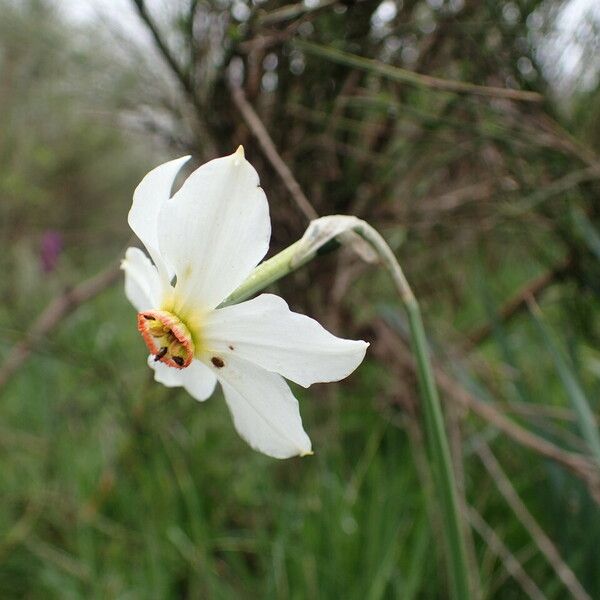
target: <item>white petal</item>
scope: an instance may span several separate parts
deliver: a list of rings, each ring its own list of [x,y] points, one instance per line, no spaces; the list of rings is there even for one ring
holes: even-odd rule
[[[193,398],[200,401],[206,400],[213,394],[217,380],[214,374],[203,363],[198,360],[194,359],[190,365],[186,368],[182,369],[184,377],[184,387]]]
[[[159,238],[161,253],[173,267],[177,276],[176,286],[180,304],[179,309],[184,312],[188,309],[213,309],[243,282],[267,252],[270,235],[270,224],[267,200],[263,191],[259,186],[259,178],[253,167],[246,161],[241,148],[235,154],[206,163],[190,175],[172,199],[164,204],[160,212]]]
[[[147,361],[150,368],[154,370],[154,380],[167,387],[183,387],[183,372],[160,362],[156,362],[154,355],[149,355]]]
[[[210,366],[216,374],[223,388],[226,401],[232,414],[234,424],[239,434],[255,449],[275,458],[288,458],[292,456],[311,454],[311,443],[302,426],[298,403],[285,381],[278,375],[267,371],[235,356],[223,357],[223,366],[218,368],[209,362]]]
[[[339,338],[331,334],[312,318],[290,311],[286,302],[280,297],[269,294],[263,294],[254,299],[235,305],[216,310],[209,314],[202,333],[204,345],[211,350],[224,354],[234,354],[306,387],[316,382],[327,382],[340,380],[352,373],[363,360],[368,344],[363,341],[356,341]]]
[[[156,362],[151,354],[148,358],[148,364],[154,371],[154,377],[157,382],[161,383],[167,387],[184,387],[189,394],[197,400],[202,401],[211,396],[215,388],[217,379],[208,367],[198,360],[193,360],[189,366],[183,369],[177,369],[169,366],[161,362]]]
[[[131,247],[127,249],[125,256],[121,263],[121,267],[125,272],[125,293],[127,297],[136,309],[139,312],[156,308],[160,302],[162,288],[158,272],[156,268],[142,251],[137,248]]]
[[[159,252],[158,229],[158,219],[160,210],[163,204],[169,200],[174,181],[182,166],[189,160],[190,156],[185,156],[158,166],[147,174],[134,191],[132,205],[128,215],[128,222],[131,228],[145,246],[153,260],[160,270],[165,268]]]

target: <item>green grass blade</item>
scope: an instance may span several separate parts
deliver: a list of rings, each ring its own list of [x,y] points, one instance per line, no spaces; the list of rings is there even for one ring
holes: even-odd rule
[[[425,572],[424,565],[427,559],[426,556],[431,539],[429,530],[425,518],[421,518],[418,522],[416,529],[416,538],[413,543],[411,564],[407,570],[408,576],[403,587],[402,592],[404,600],[412,600],[417,597],[418,591]]]
[[[584,391],[576,375],[556,342],[550,329],[544,322],[541,311],[538,306],[532,304],[530,307],[532,316],[551,355],[557,372],[563,384],[565,390],[576,413],[580,432],[597,462],[600,464],[600,436],[594,415]]]
[[[446,541],[452,592],[452,597],[458,600],[468,599],[471,597],[462,518],[459,510],[458,495],[451,462],[449,446],[436,385],[433,376],[425,334],[417,300],[406,304],[411,332],[413,349],[416,360],[418,377],[425,422],[425,428],[441,508]]]
[[[366,58],[342,51],[338,49],[297,39],[292,44],[305,52],[336,63],[378,74],[391,80],[412,85],[422,89],[461,94],[471,94],[492,97],[502,97],[516,100],[538,102],[543,98],[536,92],[516,90],[512,89],[483,86],[467,82],[437,78],[394,66],[375,60]]]

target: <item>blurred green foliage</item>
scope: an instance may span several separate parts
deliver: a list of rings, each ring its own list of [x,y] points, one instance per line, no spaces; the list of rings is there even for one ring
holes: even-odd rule
[[[274,252],[299,238],[306,223],[231,99],[226,77],[238,77],[281,154],[320,214],[354,213],[378,227],[393,246],[421,300],[435,357],[457,386],[563,450],[591,456],[576,421],[581,396],[597,420],[600,370],[599,338],[598,85],[586,85],[567,98],[557,96],[540,48],[553,35],[563,2],[371,2],[284,5],[274,0],[262,3],[174,2],[149,15],[179,68],[175,74],[151,39],[119,33],[118,20],[75,25],[60,14],[60,2],[0,0],[0,270],[1,361],[51,299],[118,258],[131,237],[125,222],[133,188],[150,166],[188,150],[200,162],[244,144],[271,202]],[[317,454],[311,459],[277,462],[252,452],[236,435],[220,393],[200,406],[182,391],[155,385],[145,364],[145,351],[120,284],[80,307],[37,345],[28,360],[0,391],[0,598],[447,598],[439,525],[431,508],[414,373],[393,349],[405,339],[405,324],[386,276],[341,250],[278,284],[289,303],[347,337],[360,336],[373,342],[368,360],[347,382],[299,391],[303,417]],[[539,545],[506,502],[477,452],[489,443],[523,501],[592,599],[600,596],[596,546],[600,531],[597,489],[560,464],[538,455],[445,395],[448,426],[466,502],[481,515],[547,598],[572,597]],[[356,69],[314,54],[298,40],[438,78],[538,92],[543,101],[535,103],[453,93],[396,81],[375,69]],[[483,598],[525,598],[520,578],[507,575],[507,555],[499,556],[490,538],[472,531],[471,554]],[[64,248],[52,273],[42,271],[40,242],[47,231],[59,232]],[[501,310],[525,288],[543,311],[536,324],[525,302],[506,320]],[[531,285],[547,274],[545,285]]]

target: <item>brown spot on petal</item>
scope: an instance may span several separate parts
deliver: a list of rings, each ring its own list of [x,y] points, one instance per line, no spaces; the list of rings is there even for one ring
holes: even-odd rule
[[[179,356],[173,356],[172,359],[178,366],[183,367],[184,363],[185,362],[183,358]]]
[[[214,366],[218,368],[220,368],[224,367],[225,364],[223,360],[220,358],[216,356],[215,356],[211,358],[211,361]]]
[[[230,344],[229,346],[228,344],[229,349],[233,351],[234,350],[234,346]]]

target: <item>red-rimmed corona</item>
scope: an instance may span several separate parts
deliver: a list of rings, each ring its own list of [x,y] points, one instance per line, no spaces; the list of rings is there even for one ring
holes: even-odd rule
[[[155,361],[160,361],[171,367],[181,369],[189,366],[194,357],[194,343],[190,332],[185,324],[176,316],[166,311],[158,310],[151,310],[138,313],[138,328]]]

